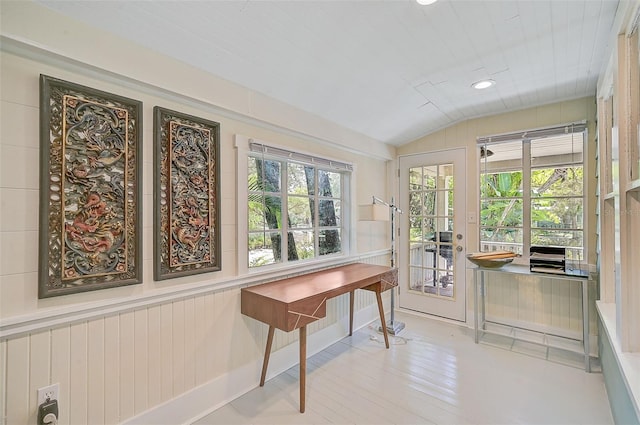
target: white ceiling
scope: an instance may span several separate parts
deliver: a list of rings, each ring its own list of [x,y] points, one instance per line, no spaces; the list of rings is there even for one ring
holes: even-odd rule
[[[229,1],[66,1],[38,0],[42,5],[165,54],[389,144],[400,145],[465,119],[595,94],[597,79],[605,60],[618,0],[501,0],[487,1],[441,0],[431,6],[420,6],[413,0],[361,1],[272,1],[243,0]],[[491,77],[498,84],[481,92],[470,87],[474,81]]]

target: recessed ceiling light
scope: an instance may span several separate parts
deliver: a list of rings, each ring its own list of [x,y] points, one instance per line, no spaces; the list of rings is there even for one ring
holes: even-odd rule
[[[490,79],[486,80],[482,80],[474,83],[470,86],[478,90],[485,89],[494,85],[495,85],[495,81]]]
[[[416,0],[417,3],[421,5],[429,5],[434,3],[438,0]]]

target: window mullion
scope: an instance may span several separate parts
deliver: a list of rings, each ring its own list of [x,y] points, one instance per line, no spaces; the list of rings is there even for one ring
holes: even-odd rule
[[[523,140],[522,156],[522,168],[523,172],[522,179],[523,215],[523,259],[528,262],[530,253],[529,250],[531,246],[531,140]]]
[[[319,237],[320,222],[319,211],[319,187],[320,183],[319,174],[319,169],[316,167],[314,167],[314,192],[313,196],[314,202],[313,201],[314,207],[312,222],[312,229],[314,237],[314,258],[318,258],[320,256]]]
[[[282,171],[281,176],[281,190],[280,192],[282,200],[281,199],[282,207],[282,232],[281,241],[282,251],[281,253],[282,263],[285,263],[289,261],[288,257],[289,251],[288,245],[289,221],[288,199],[289,195],[288,190],[288,167],[289,165],[287,161],[280,161]]]

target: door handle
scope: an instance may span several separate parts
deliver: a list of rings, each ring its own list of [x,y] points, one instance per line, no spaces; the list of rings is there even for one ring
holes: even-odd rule
[[[463,250],[463,249],[462,245],[460,245],[456,244],[456,251],[458,252],[462,252]],[[457,234],[456,235],[456,239],[460,241],[461,240],[463,239],[463,235],[459,233]]]

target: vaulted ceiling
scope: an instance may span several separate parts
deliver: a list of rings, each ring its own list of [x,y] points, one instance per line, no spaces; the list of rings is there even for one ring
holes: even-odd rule
[[[270,1],[254,0],[220,1],[66,1],[37,0],[42,5],[251,89],[255,90],[388,144],[400,145],[465,119],[595,94],[597,80],[607,56],[618,0],[497,0],[489,1],[441,0],[429,6],[421,6],[413,0],[359,1]],[[472,82],[490,78],[497,83],[484,91],[471,88]]]

